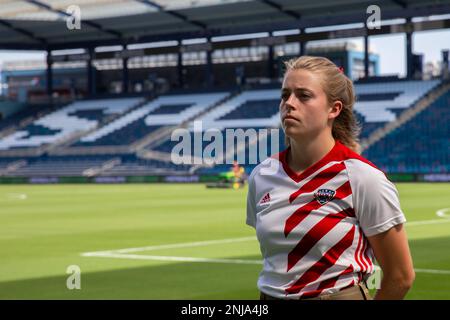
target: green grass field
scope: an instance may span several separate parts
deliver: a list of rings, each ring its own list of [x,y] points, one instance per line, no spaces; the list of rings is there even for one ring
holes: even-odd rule
[[[0,185],[0,299],[258,299],[256,281],[261,265],[251,262],[260,259],[259,247],[256,240],[254,230],[245,225],[245,202],[246,190],[210,190],[199,184],[138,184],[134,185]],[[407,230],[416,270],[416,281],[407,299],[450,299],[450,218],[436,216],[436,210],[450,207],[450,184],[398,184],[402,206],[408,220]],[[81,290],[67,290],[66,285],[68,265],[78,265],[81,269]],[[117,257],[82,256],[82,253],[151,246],[145,250],[141,249],[115,253]],[[242,260],[251,260],[250,263],[226,263],[223,259]],[[207,243],[203,241],[233,239],[229,242]],[[188,243],[184,245],[166,245]]]

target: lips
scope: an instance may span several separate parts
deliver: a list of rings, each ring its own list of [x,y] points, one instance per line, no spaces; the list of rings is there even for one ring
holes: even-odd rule
[[[290,120],[300,121],[298,119],[290,115],[287,115],[283,117],[283,121],[285,120],[292,119]]]

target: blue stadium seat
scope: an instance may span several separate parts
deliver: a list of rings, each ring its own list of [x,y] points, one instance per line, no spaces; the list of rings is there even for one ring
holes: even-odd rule
[[[55,143],[64,139],[78,132],[88,131],[96,128],[102,120],[107,118],[108,116],[122,114],[139,102],[143,98],[120,98],[116,99],[105,99],[76,101],[62,108],[48,114],[34,121],[31,125],[12,133],[4,138],[0,139],[0,150],[5,150],[20,147],[39,147],[43,145]]]
[[[128,145],[143,138],[155,130],[163,126],[178,125],[216,103],[228,95],[228,93],[220,92],[218,93],[188,94],[182,95],[172,95],[162,96],[126,114],[114,121],[102,127],[90,134],[82,138],[77,142],[72,145],[76,146],[90,146],[113,145]]]
[[[392,173],[448,173],[450,170],[450,125],[450,114],[449,110],[450,106],[450,91],[439,98],[430,106],[400,127],[391,132],[385,137],[367,149],[363,154],[383,170]]]

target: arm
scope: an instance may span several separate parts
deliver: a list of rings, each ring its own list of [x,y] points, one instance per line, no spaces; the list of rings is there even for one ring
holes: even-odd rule
[[[374,252],[375,257],[379,264],[383,272],[383,277],[381,283],[381,287],[377,292],[374,298],[376,300],[403,299],[411,287],[415,278],[415,274],[408,244],[406,233],[401,223],[385,232],[369,237],[368,240]]]

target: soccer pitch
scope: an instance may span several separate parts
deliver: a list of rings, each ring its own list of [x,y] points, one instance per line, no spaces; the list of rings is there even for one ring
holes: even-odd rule
[[[125,185],[0,185],[0,299],[259,299],[256,283],[258,274],[261,268],[259,247],[253,229],[245,225],[245,206],[246,190],[207,189],[202,184],[137,184]],[[418,184],[397,184],[403,209],[408,220],[407,229],[416,271],[416,281],[407,299],[450,299],[450,211],[441,210],[450,207],[450,184]],[[75,264],[81,268],[81,289],[70,290],[66,288],[67,267]]]

